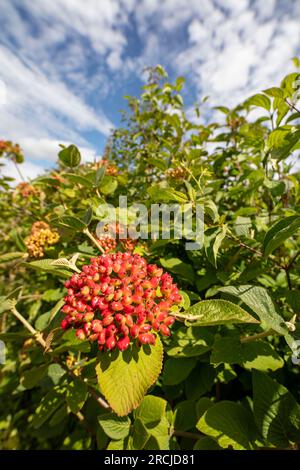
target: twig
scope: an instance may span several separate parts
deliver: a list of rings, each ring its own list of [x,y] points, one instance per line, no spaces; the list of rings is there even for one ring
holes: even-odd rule
[[[104,254],[105,252],[103,248],[97,240],[91,233],[88,228],[85,228],[83,231],[83,233],[89,237],[90,239],[100,251],[100,252]]]
[[[226,234],[226,237],[231,239],[237,242],[240,246],[241,247],[245,248],[254,253],[259,255],[259,256],[263,257],[263,253],[261,251],[254,248],[244,243],[236,237],[234,235],[230,234]]]
[[[11,307],[10,309],[12,313],[25,327],[33,336],[36,341],[45,349],[46,349],[46,343],[42,336],[42,334],[33,328],[31,324],[19,313],[15,306],[15,302],[11,300]]]
[[[287,267],[285,268],[284,269],[286,276],[288,287],[289,290],[292,290],[292,286],[289,270],[289,268]]]
[[[19,175],[22,180],[22,181],[26,181],[20,169],[18,164],[17,163],[14,159],[13,157],[12,160]]]
[[[74,413],[77,418],[79,421],[90,435],[93,437],[94,435],[94,433],[83,414],[79,411],[76,413]]]
[[[173,435],[180,437],[183,437],[195,440],[198,440],[202,438],[203,436],[203,434],[200,434],[183,431],[175,430],[173,431]]]
[[[300,113],[300,109],[297,108],[294,104],[289,102],[288,99],[285,99],[286,104],[292,109],[293,109],[298,113]]]
[[[251,342],[256,340],[261,339],[274,334],[278,334],[278,333],[271,329],[264,332],[253,335],[240,338],[240,342],[242,343],[246,343]]]
[[[286,276],[288,287],[289,290],[292,290],[292,284],[290,275],[290,271],[295,261],[300,254],[300,249],[292,258],[289,263],[285,266],[281,267],[284,269]]]
[[[88,389],[89,392],[101,407],[106,409],[110,409],[110,407],[108,403],[97,394],[97,393],[93,388],[89,386]]]

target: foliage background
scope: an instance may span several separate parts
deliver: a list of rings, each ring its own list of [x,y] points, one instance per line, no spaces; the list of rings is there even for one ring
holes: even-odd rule
[[[0,444],[3,449],[218,449],[297,448],[300,442],[299,365],[292,362],[293,340],[299,337],[300,294],[299,289],[299,172],[293,172],[285,160],[292,154],[297,156],[300,132],[295,83],[299,80],[299,72],[286,76],[280,85],[253,96],[232,110],[222,106],[218,107],[218,121],[196,125],[187,118],[180,93],[185,81],[181,77],[171,84],[161,66],[152,69],[140,98],[128,98],[129,112],[123,116],[123,125],[112,134],[105,151],[105,162],[81,164],[79,151],[73,146],[62,149],[56,169],[30,182],[29,186],[11,186],[10,178],[1,175],[1,241],[0,272],[1,277],[0,338],[7,346],[7,360],[0,368]],[[185,315],[204,313],[204,320],[176,322],[171,338],[164,341],[165,359],[162,373],[138,409],[126,417],[120,418],[101,406],[101,395],[95,371],[96,360],[87,343],[78,341],[70,332],[63,334],[59,326],[63,317],[60,310],[65,292],[63,281],[72,274],[68,263],[50,264],[54,260],[63,258],[69,260],[78,252],[77,264],[79,268],[100,251],[93,242],[96,224],[102,218],[97,208],[102,201],[117,204],[119,195],[128,195],[129,203],[200,202],[205,206],[205,240],[202,250],[185,251],[185,240],[140,241],[134,250],[170,272],[184,294]],[[33,223],[42,220],[59,233],[59,243],[43,247],[43,260],[29,257],[27,240]],[[229,314],[220,299],[238,304],[260,322],[256,324],[239,323],[238,319],[228,320]],[[46,340],[46,353],[16,317],[16,309]],[[2,145],[1,155],[19,165],[22,159],[22,151],[9,142]],[[249,112],[258,109],[258,118],[249,120]],[[203,300],[219,301],[217,310]]]

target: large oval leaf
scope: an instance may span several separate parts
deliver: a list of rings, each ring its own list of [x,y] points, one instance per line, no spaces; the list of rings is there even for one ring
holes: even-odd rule
[[[222,448],[232,448],[235,450],[249,449],[253,448],[251,444],[259,437],[252,414],[240,404],[228,401],[222,401],[207,410],[199,420],[196,427],[205,434],[215,439]]]
[[[198,317],[195,322],[191,323],[194,325],[209,326],[225,324],[244,323],[258,323],[258,321],[242,308],[231,302],[218,299],[214,299],[212,300],[200,301],[184,312],[185,315]]]
[[[279,221],[272,226],[270,230],[266,233],[263,244],[264,253],[267,257],[288,238],[294,234],[300,227],[300,216],[291,216],[283,219]]]
[[[74,144],[62,149],[59,153],[58,156],[59,156],[59,160],[66,166],[71,167],[75,167],[79,165],[81,160],[81,155],[78,149]]]
[[[146,345],[140,348],[134,344],[131,348],[123,352],[116,350],[99,354],[99,361],[96,367],[98,382],[101,390],[109,404],[118,416],[126,416],[134,409],[138,407],[148,389],[157,379],[162,369],[163,355],[163,347],[158,337],[154,346]]]
[[[300,438],[300,407],[291,393],[283,386],[264,373],[257,371],[253,371],[253,402],[254,414],[257,426],[265,439],[275,446],[283,448],[288,447],[290,442],[299,442]]]

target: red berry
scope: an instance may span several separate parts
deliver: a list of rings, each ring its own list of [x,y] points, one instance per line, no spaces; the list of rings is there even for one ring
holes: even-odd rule
[[[62,329],[64,329],[64,330],[68,328],[69,327],[69,323],[67,319],[66,318],[62,320],[61,325]]]
[[[100,333],[103,329],[101,321],[97,319],[93,320],[91,325],[92,327],[92,331],[96,333]]]
[[[138,338],[141,344],[155,344],[155,336],[151,333],[143,333],[138,336]]]
[[[106,343],[105,343],[108,350],[112,350],[116,345],[117,343],[116,339],[114,335],[110,336],[106,341]]]
[[[85,340],[86,339],[86,335],[83,329],[78,329],[76,332],[76,334],[77,338],[81,340]]]
[[[117,347],[120,351],[124,351],[129,347],[130,341],[129,337],[127,336],[122,337],[124,338],[119,339],[119,341],[117,343]]]
[[[137,325],[133,325],[130,329],[130,334],[132,338],[136,338],[138,336],[139,332],[139,326]]]
[[[164,335],[166,336],[170,336],[171,332],[170,334],[170,329],[165,324],[161,324],[160,328],[160,332]]]

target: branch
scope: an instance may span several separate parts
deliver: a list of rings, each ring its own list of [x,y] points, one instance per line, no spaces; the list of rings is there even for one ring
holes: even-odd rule
[[[203,436],[203,434],[191,433],[192,432],[180,431],[174,430],[173,433],[173,435],[180,437],[183,437],[195,440],[198,440],[202,438]]]
[[[289,102],[288,99],[285,99],[286,104],[292,109],[293,109],[298,113],[300,113],[300,109],[297,108],[294,104]]]
[[[256,340],[261,339],[274,334],[278,334],[278,333],[271,329],[264,332],[253,335],[240,338],[240,342],[242,343],[246,343],[251,342]]]
[[[97,240],[91,233],[88,228],[85,228],[83,231],[84,234],[87,235],[94,244],[100,251],[103,255],[105,252],[103,248]]]

